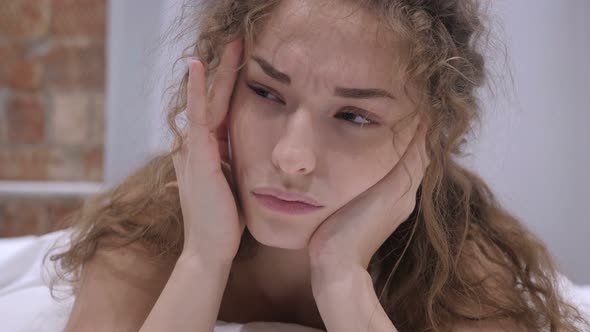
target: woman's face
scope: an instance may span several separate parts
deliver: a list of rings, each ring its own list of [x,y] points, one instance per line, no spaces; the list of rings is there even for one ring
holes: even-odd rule
[[[358,10],[351,15],[353,8],[341,3],[325,6],[325,2],[314,0],[287,0],[282,3],[258,37],[250,58],[238,77],[229,116],[229,129],[232,159],[231,163],[247,227],[257,241],[269,246],[293,249],[304,248],[315,230],[331,214],[380,180],[398,161],[413,135],[416,124],[406,116],[414,110],[408,96],[403,95],[401,76],[394,74],[402,53],[392,42],[386,43],[379,33],[374,18],[368,13]],[[273,211],[261,204],[252,191],[264,187],[272,187],[283,191],[299,193],[312,198],[323,207],[312,212],[296,215]],[[374,96],[370,91],[355,91],[350,89],[379,89],[385,91]]]

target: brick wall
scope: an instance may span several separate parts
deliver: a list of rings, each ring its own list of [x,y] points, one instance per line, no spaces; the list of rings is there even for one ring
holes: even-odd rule
[[[82,203],[82,199],[77,197],[54,197],[50,198],[42,197],[19,197],[15,195],[11,197],[4,197],[0,198],[0,235],[3,237],[11,237],[27,235],[39,235],[64,228],[64,217],[80,207]]]
[[[106,0],[0,0],[0,181],[102,181],[103,177],[105,54],[106,10]],[[0,199],[0,236],[12,236],[44,232],[54,229],[61,214],[53,211],[71,209],[74,201],[79,203],[79,198],[16,196],[4,194]]]

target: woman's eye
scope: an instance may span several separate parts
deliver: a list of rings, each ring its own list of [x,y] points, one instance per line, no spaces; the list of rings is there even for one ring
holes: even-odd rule
[[[377,123],[367,116],[358,113],[352,112],[342,112],[337,115],[354,125],[362,127],[363,126],[368,126],[377,125]],[[356,122],[353,120],[357,120],[361,122]]]
[[[257,95],[265,99],[275,100],[276,101],[282,103],[282,101],[270,92],[262,88],[258,87],[248,84],[248,87]]]

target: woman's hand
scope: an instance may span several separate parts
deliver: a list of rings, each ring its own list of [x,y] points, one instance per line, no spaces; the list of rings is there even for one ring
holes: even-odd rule
[[[184,238],[183,257],[196,256],[202,260],[220,263],[231,263],[237,252],[245,225],[240,220],[228,162],[227,129],[227,115],[237,76],[237,69],[241,59],[243,44],[242,39],[237,39],[226,46],[211,89],[207,91],[204,68],[201,62],[194,60],[189,62],[189,76],[187,90],[187,105],[186,109],[188,124],[183,136],[184,140],[180,149],[173,157],[173,161],[176,174],[184,225]]]
[[[429,162],[425,148],[426,125],[418,123],[414,134],[403,155],[393,169],[378,182],[342,207],[325,220],[313,234],[308,247],[312,271],[321,269],[323,277],[326,271],[362,268],[366,270],[370,260],[377,250],[402,222],[406,220],[415,208],[417,191]]]

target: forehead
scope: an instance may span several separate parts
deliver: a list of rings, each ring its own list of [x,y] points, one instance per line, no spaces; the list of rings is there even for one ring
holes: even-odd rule
[[[319,80],[334,85],[352,83],[371,85],[379,84],[381,88],[394,87],[399,82],[402,51],[400,42],[395,42],[393,34],[378,24],[377,17],[364,9],[351,5],[348,1],[326,0],[283,0],[256,38],[254,53],[268,60],[279,70],[294,75],[294,80]]]

